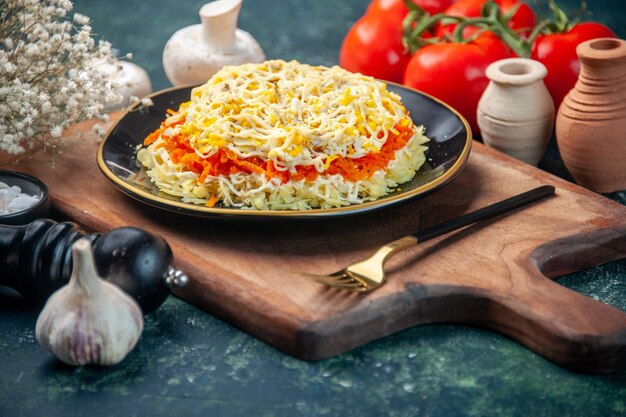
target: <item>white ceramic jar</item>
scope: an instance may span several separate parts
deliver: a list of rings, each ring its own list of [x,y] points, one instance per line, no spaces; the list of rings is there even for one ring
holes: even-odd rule
[[[237,22],[242,0],[218,0],[204,5],[199,12],[201,24],[189,26],[174,33],[164,48],[163,57],[163,64],[166,75],[173,85],[203,84],[216,72],[226,65],[239,65],[245,63],[256,63],[265,61],[265,55],[258,43],[249,33],[237,28]]]
[[[537,165],[545,151],[553,131],[555,116],[555,108],[551,97],[542,80],[547,74],[547,68],[538,61],[522,58],[510,58],[494,62],[486,69],[486,74],[490,81],[478,104],[477,119],[482,139],[486,145],[530,164]]]

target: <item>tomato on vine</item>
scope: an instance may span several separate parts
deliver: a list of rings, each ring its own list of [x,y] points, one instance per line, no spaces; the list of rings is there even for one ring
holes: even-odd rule
[[[559,26],[551,27],[544,33],[537,36],[532,43],[531,58],[541,62],[547,67],[548,73],[544,80],[546,86],[552,97],[557,109],[567,93],[575,86],[580,70],[580,62],[576,53],[576,47],[581,43],[588,40],[607,37],[615,38],[616,34],[610,29],[604,25],[594,22],[571,23],[562,21]]]
[[[443,23],[455,29],[438,42],[450,40],[456,43],[486,31],[496,34],[517,56],[535,59],[546,66],[548,73],[544,80],[557,108],[569,90],[573,88],[578,77],[580,65],[575,48],[584,41],[602,37],[615,37],[615,33],[607,27],[597,22],[579,22],[569,17],[559,8],[554,0],[548,0],[555,18],[542,21],[534,27],[530,33],[520,33],[519,21],[514,24],[512,19],[522,12],[524,4],[514,0],[459,0],[442,14],[432,16],[426,15],[418,17],[415,22],[404,23],[405,29],[410,26],[418,28],[411,31],[405,30],[405,41],[412,51],[418,51],[433,40],[419,38],[422,28],[438,25],[437,34]],[[479,17],[455,16],[446,14],[457,9],[456,13],[476,14],[469,6],[477,7],[483,4]],[[414,73],[411,77],[418,78]]]
[[[403,27],[403,21],[409,11],[403,0],[372,0],[364,16],[359,19],[351,28],[344,39],[340,50],[339,63],[345,69],[382,79],[395,82],[401,82],[403,74],[410,57],[402,43]],[[453,0],[410,0],[421,7],[429,13],[436,14],[441,12],[451,4]]]
[[[507,21],[510,28],[517,33],[527,36],[536,25],[536,15],[532,9],[525,3],[519,0],[495,0],[495,4],[499,7],[500,11],[503,15],[507,15]],[[445,16],[470,17],[480,17],[487,0],[458,0],[444,11]],[[438,24],[434,34],[438,37],[443,37],[447,35],[451,35],[457,25],[454,24]],[[466,32],[465,36],[472,34]]]
[[[468,121],[473,131],[478,134],[478,126],[476,120],[476,112],[479,100],[489,82],[485,72],[488,65],[498,60],[512,57],[513,53],[500,39],[490,32],[483,32],[475,39],[466,43],[454,42],[433,44],[421,48],[415,52],[408,65],[404,77],[404,84],[431,95],[449,104],[462,114]]]

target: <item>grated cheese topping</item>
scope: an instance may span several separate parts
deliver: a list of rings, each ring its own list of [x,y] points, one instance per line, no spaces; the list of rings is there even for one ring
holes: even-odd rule
[[[398,184],[409,180],[423,163],[426,138],[421,127],[414,126],[398,95],[387,90],[384,83],[367,76],[351,73],[337,66],[331,68],[301,64],[295,61],[272,60],[263,63],[223,67],[207,83],[192,90],[190,101],[183,104],[164,121],[157,137],[146,141],[147,148],[139,150],[138,159],[148,170],[148,175],[162,192],[181,197],[184,201],[211,205],[218,201],[227,206],[262,209],[305,209],[315,207],[334,207],[371,200],[393,191]],[[388,153],[383,147],[402,135],[406,135],[406,146],[395,150],[384,168],[362,175],[350,175],[339,168],[349,163],[364,169],[365,159]],[[176,156],[172,143],[179,145],[182,141],[199,163],[197,173],[187,159]],[[235,163],[236,168],[215,175],[216,159]],[[399,177],[390,169],[401,162]],[[270,171],[284,174],[280,176],[269,175]],[[299,175],[303,170],[308,170],[307,176]]]

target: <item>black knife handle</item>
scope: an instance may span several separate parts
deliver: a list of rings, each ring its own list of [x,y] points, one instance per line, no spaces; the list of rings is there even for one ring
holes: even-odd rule
[[[493,204],[432,227],[411,235],[420,243],[447,233],[483,220],[488,219],[531,203],[555,194],[555,186],[544,185]]]

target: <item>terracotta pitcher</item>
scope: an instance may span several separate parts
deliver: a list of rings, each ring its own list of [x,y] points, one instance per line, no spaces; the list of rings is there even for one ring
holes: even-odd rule
[[[576,50],[581,62],[581,68],[578,80],[574,88],[568,93],[559,109],[556,122],[556,132],[557,142],[564,163],[578,184],[597,192],[607,193],[626,189],[626,40],[602,38],[581,43]]]

